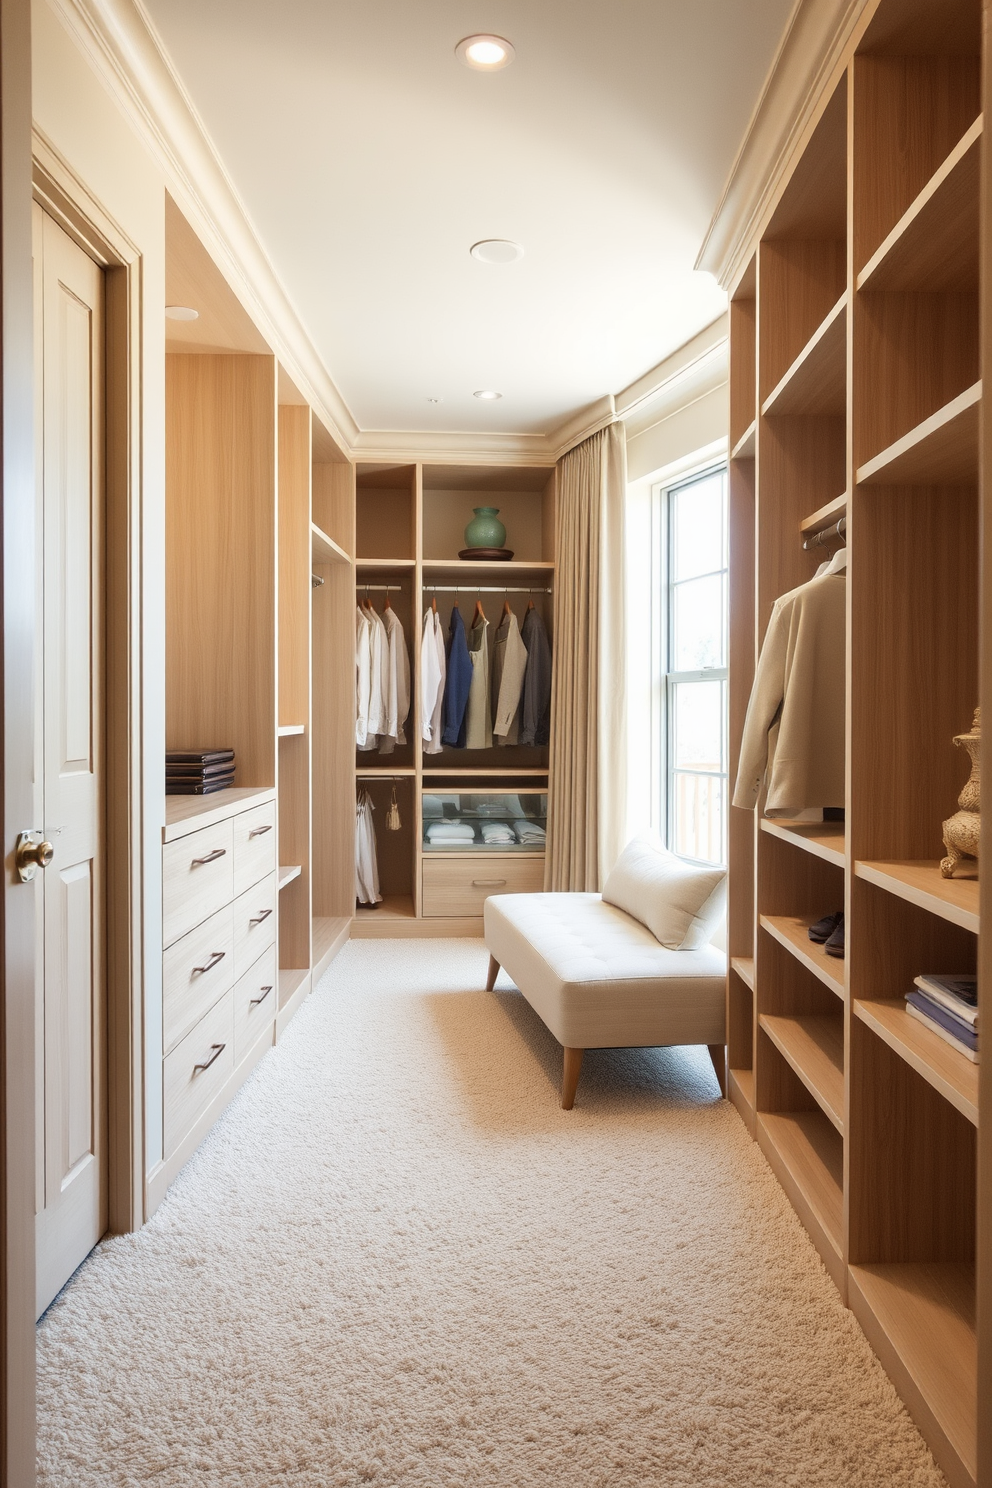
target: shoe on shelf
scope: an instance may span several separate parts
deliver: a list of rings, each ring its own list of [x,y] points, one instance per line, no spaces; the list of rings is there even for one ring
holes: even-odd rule
[[[825,943],[824,948],[827,955],[837,958],[844,958],[845,952],[845,940],[844,917],[841,913],[836,927]]]
[[[810,940],[818,944],[825,944],[830,938],[843,918],[843,911],[838,911],[827,915],[808,927],[808,935]]]

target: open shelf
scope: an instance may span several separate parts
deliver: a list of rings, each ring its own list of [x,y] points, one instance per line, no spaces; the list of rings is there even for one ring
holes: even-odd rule
[[[278,890],[281,891],[290,883],[301,875],[302,871],[301,865],[294,865],[292,866],[280,866],[278,870]]]
[[[280,1010],[286,1007],[310,976],[309,968],[296,968],[278,971],[279,1001],[278,1005]]]
[[[754,957],[737,957],[731,959],[730,966],[744,982],[747,987],[754,992]]]
[[[510,767],[505,769],[491,768],[425,768],[421,771],[424,777],[467,778],[472,777],[546,778],[549,772],[547,768],[516,768]]]
[[[435,577],[457,576],[459,583],[464,576],[478,575],[498,578],[503,575],[520,577],[530,575],[549,577],[553,575],[555,567],[553,562],[540,560],[531,562],[518,560],[496,561],[430,559],[424,558],[423,569]],[[430,581],[425,578],[424,589],[429,589]]]
[[[858,484],[915,485],[970,485],[978,481],[979,412],[983,385],[978,381],[857,470]]]
[[[937,862],[883,862],[857,861],[854,868],[856,875],[925,910],[977,934],[979,930],[979,885],[977,879],[946,879],[941,876]]]
[[[842,1016],[811,1016],[793,1017],[762,1014],[759,1019],[760,1025],[820,1106],[839,1133],[844,1134],[844,1032]]]
[[[756,435],[756,420],[754,418],[731,450],[731,459],[753,459],[755,455]]]
[[[754,1105],[754,1073],[752,1069],[739,1068],[741,1069],[730,1069],[729,1074],[731,1086],[735,1085],[749,1113],[753,1113]],[[740,1102],[734,1101],[739,1106]]]
[[[857,289],[878,291],[953,292],[977,288],[979,249],[979,185],[980,145],[984,121],[977,118],[858,275]]]
[[[976,1473],[977,1393],[977,1360],[974,1265],[966,1262],[902,1262],[850,1266],[850,1304],[871,1343],[933,1447],[934,1427],[956,1456],[959,1473],[950,1475],[952,1483],[974,1482]],[[947,1470],[946,1454],[936,1453]]]
[[[279,726],[277,730],[277,734],[279,738],[294,736],[299,736],[305,734],[305,724],[296,724]]]
[[[806,415],[843,417],[846,409],[846,318],[847,296],[846,291],[835,304],[762,405],[762,415]]]
[[[312,957],[314,986],[318,982],[339,948],[349,938],[351,923],[350,917],[315,917],[312,921]]]
[[[941,1038],[909,1015],[903,1000],[854,1000],[853,1013],[974,1125],[978,1126],[979,1067],[957,1052]]]
[[[843,869],[845,865],[845,824],[841,822],[799,822],[761,818],[760,824],[761,830],[792,844],[830,863]]]
[[[396,777],[412,778],[417,774],[414,766],[356,766],[356,779],[372,779],[382,777],[388,779]]]
[[[415,917],[414,905],[412,896],[402,895],[386,896],[375,909],[360,906],[356,908],[356,919],[363,921],[368,920],[382,921],[411,920]]]
[[[387,573],[394,571],[411,571],[415,568],[416,560],[411,558],[397,558],[393,559],[377,558],[357,558],[356,563],[356,568],[370,573],[379,572]]]
[[[800,532],[804,535],[820,531],[836,524],[838,520],[846,515],[848,496],[844,493],[820,508],[808,517],[803,519],[800,524]]]
[[[330,562],[348,564],[352,561],[350,556],[316,524],[311,523],[311,554],[314,562]]]
[[[835,994],[843,1000],[844,994],[843,959],[827,957],[824,947],[809,940],[806,921],[798,918],[760,915],[759,924]]]
[[[232,807],[236,804],[243,809],[275,800],[276,794],[274,787],[230,787],[205,795],[172,795],[166,797],[163,842],[169,842],[194,830],[211,826],[230,815]]]
[[[842,1268],[843,1180],[843,1140],[821,1111],[796,1111],[757,1114],[757,1139],[835,1279]]]

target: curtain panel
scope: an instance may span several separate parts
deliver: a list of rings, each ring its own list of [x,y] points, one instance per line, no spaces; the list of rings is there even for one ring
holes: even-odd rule
[[[624,610],[624,506],[626,486],[626,448],[624,424],[616,422],[578,445],[559,461],[556,488],[556,579],[554,601],[554,653],[550,730],[550,761],[545,888],[552,891],[598,891],[620,851],[626,814],[626,670]]]

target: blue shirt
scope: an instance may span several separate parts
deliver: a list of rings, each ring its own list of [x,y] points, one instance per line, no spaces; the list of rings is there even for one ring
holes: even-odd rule
[[[465,723],[467,704],[473,671],[469,653],[464,623],[457,604],[452,609],[446,648],[447,667],[443,707],[443,722],[442,743],[449,746],[465,748]]]

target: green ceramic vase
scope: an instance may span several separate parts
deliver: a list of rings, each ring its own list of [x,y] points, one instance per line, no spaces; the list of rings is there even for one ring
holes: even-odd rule
[[[474,517],[465,530],[465,540],[467,548],[504,548],[506,540],[506,530],[504,525],[498,518],[499,508],[483,507],[474,509]]]

